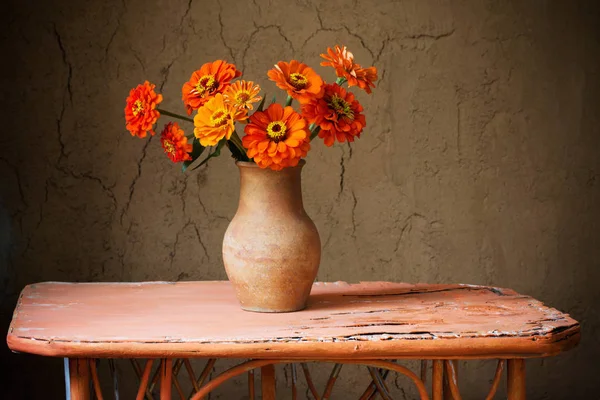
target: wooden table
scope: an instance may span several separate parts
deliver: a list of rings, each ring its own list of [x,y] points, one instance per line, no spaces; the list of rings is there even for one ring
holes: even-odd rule
[[[428,372],[427,360],[431,360],[431,391],[433,399],[460,398],[456,376],[456,359],[500,359],[487,399],[493,398],[506,364],[509,399],[525,399],[525,358],[552,356],[573,347],[579,342],[580,328],[578,321],[530,297],[518,294],[512,290],[470,285],[444,285],[368,282],[359,284],[333,283],[315,283],[307,309],[296,313],[266,314],[247,312],[240,309],[229,282],[207,282],[81,283],[42,283],[26,286],[21,295],[6,339],[12,351],[66,358],[69,397],[74,400],[90,399],[90,386],[102,399],[95,358],[132,358],[140,383],[137,399],[150,398],[151,387],[160,385],[160,399],[171,399],[173,386],[179,398],[200,399],[230,378],[247,373],[249,378],[249,398],[254,399],[254,369],[261,368],[263,399],[275,399],[274,364],[291,363],[293,367],[292,398],[296,398],[296,365],[301,366],[311,392],[316,399],[328,399],[342,364],[360,364],[366,366],[372,379],[371,384],[360,393],[362,399],[371,399],[378,393],[385,399],[391,398],[387,390],[386,378],[389,370],[405,375],[416,385],[422,399],[429,399],[426,383]],[[334,367],[322,395],[314,386],[306,361],[334,362]],[[217,358],[250,358],[207,382],[207,378]],[[177,375],[185,369],[194,389],[189,397],[183,393]],[[423,359],[420,375],[393,360]],[[208,358],[205,367],[197,377],[189,358]]]

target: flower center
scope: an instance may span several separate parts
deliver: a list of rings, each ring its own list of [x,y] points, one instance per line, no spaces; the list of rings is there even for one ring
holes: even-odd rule
[[[166,152],[172,155],[175,155],[175,147],[171,141],[167,140],[165,140],[163,144],[164,148]]]
[[[217,82],[214,77],[214,75],[203,75],[198,81],[195,88],[198,93],[202,96],[207,92],[209,92],[209,93],[214,90],[218,86]]]
[[[213,127],[218,127],[226,124],[229,118],[229,114],[227,113],[225,109],[221,108],[214,112],[210,117],[211,121]]]
[[[308,83],[308,79],[303,74],[297,73],[292,73],[289,78],[289,82],[294,88],[298,90],[306,88],[306,87]]]
[[[245,105],[248,100],[250,99],[250,95],[248,92],[244,91],[237,93],[235,97],[235,103],[238,105]]]
[[[145,109],[142,101],[138,99],[139,100],[136,100],[132,108],[132,112],[134,116],[136,116]]]
[[[272,139],[277,142],[281,140],[285,135],[287,129],[285,123],[282,121],[273,121],[268,125],[267,130],[267,135]]]
[[[352,120],[354,119],[354,113],[349,103],[343,99],[336,95],[334,95],[331,99],[329,103],[330,107],[339,115],[343,116]]]

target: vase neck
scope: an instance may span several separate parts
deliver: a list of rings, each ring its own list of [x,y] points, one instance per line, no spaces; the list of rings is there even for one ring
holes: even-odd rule
[[[250,165],[238,163],[240,170],[240,201],[239,208],[254,212],[303,211],[301,184],[301,173],[302,165],[286,168],[280,171],[275,171],[268,169],[262,169],[254,165]]]

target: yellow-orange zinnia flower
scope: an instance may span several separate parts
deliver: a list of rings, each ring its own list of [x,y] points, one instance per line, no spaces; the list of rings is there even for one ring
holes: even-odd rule
[[[253,158],[257,165],[262,168],[269,168],[273,170],[280,170],[286,167],[296,166],[301,158],[305,157],[310,148],[308,127],[305,120],[289,106],[284,108],[275,102],[269,106],[265,112],[258,111],[250,116],[250,121],[245,128],[246,135],[242,138],[243,145],[247,150],[248,157]]]
[[[125,114],[126,124],[126,129],[130,131],[132,136],[137,136],[141,138],[146,137],[147,132],[154,136],[153,126],[161,115],[156,109],[157,105],[163,100],[162,94],[156,94],[154,90],[155,85],[145,81],[144,84],[141,84],[131,90],[126,100]]]
[[[239,108],[228,102],[226,102],[222,94],[218,93],[199,109],[194,119],[194,134],[199,140],[202,146],[214,146],[224,137],[229,140],[235,128],[235,122],[247,119],[247,110]]]
[[[192,159],[189,154],[193,148],[192,144],[188,144],[187,139],[183,131],[176,122],[169,122],[164,128],[161,134],[161,143],[164,150],[168,157],[174,162],[188,161]]]
[[[242,80],[233,83],[225,90],[224,95],[225,99],[236,106],[253,110],[253,103],[261,101],[262,97],[258,96],[260,90],[260,86],[251,81]]]
[[[327,48],[327,54],[321,54],[321,57],[327,61],[320,62],[322,66],[330,66],[334,68],[338,77],[342,77],[346,79],[349,86],[357,86],[369,93],[371,93],[371,88],[375,86],[373,82],[377,80],[377,71],[375,67],[363,68],[358,64],[354,62],[354,57],[352,53],[347,50],[345,46],[339,47],[341,46],[336,45],[333,50],[331,48]]]
[[[236,69],[235,65],[222,60],[218,60],[213,62],[204,64],[199,70],[193,72],[190,80],[183,85],[182,90],[182,99],[187,109],[188,115],[191,115],[192,111],[199,108],[217,93],[223,93],[225,89],[229,86],[231,80],[241,76],[241,72]]]
[[[305,103],[316,97],[320,97],[323,92],[323,80],[314,70],[306,65],[295,60],[288,62],[290,63],[279,61],[274,68],[268,71],[268,77],[281,89],[286,90],[288,94],[301,103]]]
[[[329,84],[325,86],[325,91],[323,97],[319,99],[314,99],[309,103],[302,105],[302,114],[310,123],[314,123],[320,127],[319,137],[323,139],[326,146],[332,146],[336,140],[342,143],[346,141],[353,142],[355,137],[359,137],[366,124],[365,116],[361,113],[363,109],[359,102],[355,99],[353,94],[336,84]]]

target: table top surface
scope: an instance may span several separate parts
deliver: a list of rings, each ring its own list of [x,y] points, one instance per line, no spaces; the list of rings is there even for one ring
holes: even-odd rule
[[[199,282],[71,283],[49,282],[29,285],[22,291],[8,332],[7,341],[11,350],[42,355],[65,357],[233,357],[245,358],[318,359],[487,358],[539,357],[554,355],[577,345],[580,334],[579,323],[567,315],[532,298],[507,289],[468,285],[408,284],[383,282],[345,283],[314,283],[307,309],[298,312],[276,314],[254,313],[241,310],[230,283],[225,281]]]

